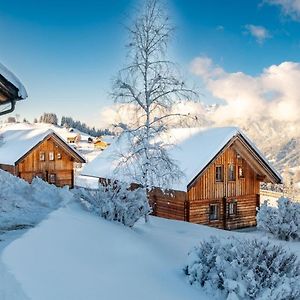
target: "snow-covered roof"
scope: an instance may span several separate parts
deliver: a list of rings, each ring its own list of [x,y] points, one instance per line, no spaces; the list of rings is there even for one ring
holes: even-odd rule
[[[23,85],[17,77],[3,65],[0,62],[0,75],[1,75],[8,81],[14,85],[18,90],[18,96],[22,99],[24,99],[28,97],[25,87]]]
[[[63,141],[64,141],[59,135],[52,130],[43,128],[33,129],[8,129],[4,128],[0,130],[0,164],[4,164],[13,165],[23,156],[38,144],[50,135],[54,134]],[[76,150],[72,148],[64,142],[70,149],[84,161],[85,159]]]
[[[179,167],[185,175],[177,185],[169,187],[178,190],[186,190],[188,184],[205,168],[226,145],[234,137],[238,135],[242,136],[250,146],[261,158],[270,169],[280,178],[282,178],[278,173],[269,163],[266,158],[262,155],[251,141],[236,127],[218,127],[209,129],[197,128],[180,128],[172,129],[162,138],[168,139],[168,143],[174,145],[168,150],[170,157],[174,159]],[[84,167],[81,174],[83,175],[107,178],[114,178],[114,170],[119,163],[120,157],[117,153],[127,153],[129,145],[126,138],[122,136],[114,142],[110,146]]]

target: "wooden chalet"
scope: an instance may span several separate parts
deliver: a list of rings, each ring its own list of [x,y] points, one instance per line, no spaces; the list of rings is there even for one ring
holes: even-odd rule
[[[163,192],[159,187],[150,192],[149,197],[153,210],[153,215],[173,219],[202,224],[224,229],[233,229],[247,227],[256,225],[256,214],[260,204],[260,182],[281,183],[282,178],[255,146],[239,129],[231,127],[213,128],[205,130],[195,129],[175,129],[170,131],[170,139],[176,146],[169,150],[170,156],[177,161],[185,176],[179,183],[171,185],[169,190]],[[123,147],[122,145],[112,146],[84,168],[83,174],[97,176],[102,179],[111,177],[111,168],[118,163],[113,158],[109,158],[114,148]]]
[[[74,167],[75,163],[85,163],[85,159],[74,149],[58,135],[53,130],[37,129],[5,130],[0,131],[1,142],[0,153],[0,168],[29,182],[35,177],[39,177],[50,183],[61,187],[67,185],[70,187],[74,187]]]
[[[5,109],[0,111],[0,116],[11,112],[14,111],[16,101],[19,101],[24,99],[27,98],[27,94],[25,89],[24,87],[16,77],[13,73],[12,73],[5,67],[1,64],[0,65],[0,106],[4,106],[5,104]]]

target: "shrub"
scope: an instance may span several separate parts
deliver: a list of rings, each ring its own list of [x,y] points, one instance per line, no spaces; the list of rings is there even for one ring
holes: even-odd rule
[[[210,293],[214,293],[218,296],[225,299],[286,299],[292,300],[300,298],[300,265],[295,254],[288,254],[281,246],[269,244],[270,242],[262,240],[244,240],[231,237],[226,239],[220,239],[212,237],[208,240],[203,242],[189,253],[189,259],[184,271],[190,284],[203,287]]]
[[[282,197],[277,200],[278,206],[276,207],[272,207],[268,205],[267,200],[261,206],[257,216],[257,227],[265,231],[269,232],[274,235],[278,238],[284,240],[300,240],[300,203],[294,202],[287,198]]]
[[[101,186],[96,190],[90,190],[82,188],[75,190],[75,194],[84,208],[108,220],[120,222],[126,226],[132,227],[141,217],[147,215],[150,211],[147,196],[145,190],[141,188],[138,188],[132,191],[128,189],[126,185],[118,183],[116,184],[105,186]]]

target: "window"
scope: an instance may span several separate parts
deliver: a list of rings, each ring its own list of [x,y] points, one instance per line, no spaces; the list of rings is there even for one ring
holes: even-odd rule
[[[244,170],[242,166],[239,166],[238,169],[238,174],[239,178],[244,178]]]
[[[219,206],[218,204],[210,204],[209,209],[209,220],[218,220],[218,216]]]
[[[45,161],[45,153],[44,152],[40,152],[39,157],[40,161]]]
[[[54,160],[54,152],[49,152],[49,160],[52,161]]]
[[[61,153],[57,153],[57,158],[58,160],[62,159],[62,157]]]
[[[56,182],[56,174],[50,173],[52,174],[49,174],[48,182],[52,184],[55,184]]]
[[[229,216],[233,216],[236,215],[237,211],[237,203],[235,200],[234,202],[230,202],[228,205],[228,214]]]
[[[235,176],[236,178],[235,173],[235,165],[232,165],[232,164],[228,166],[228,180],[231,181],[235,181]]]
[[[222,182],[223,180],[223,176],[224,178],[223,173],[223,167],[221,164],[220,166],[216,166],[216,172],[215,174],[217,183],[218,182]]]

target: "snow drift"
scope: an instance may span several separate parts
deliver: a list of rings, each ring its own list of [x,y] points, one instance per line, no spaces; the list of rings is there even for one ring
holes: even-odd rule
[[[49,213],[60,206],[62,202],[72,198],[72,195],[67,188],[58,188],[45,182],[39,178],[35,178],[32,182],[32,184],[27,183],[27,182],[4,171],[0,170],[0,230],[16,229],[15,228],[32,226],[39,222]]]

